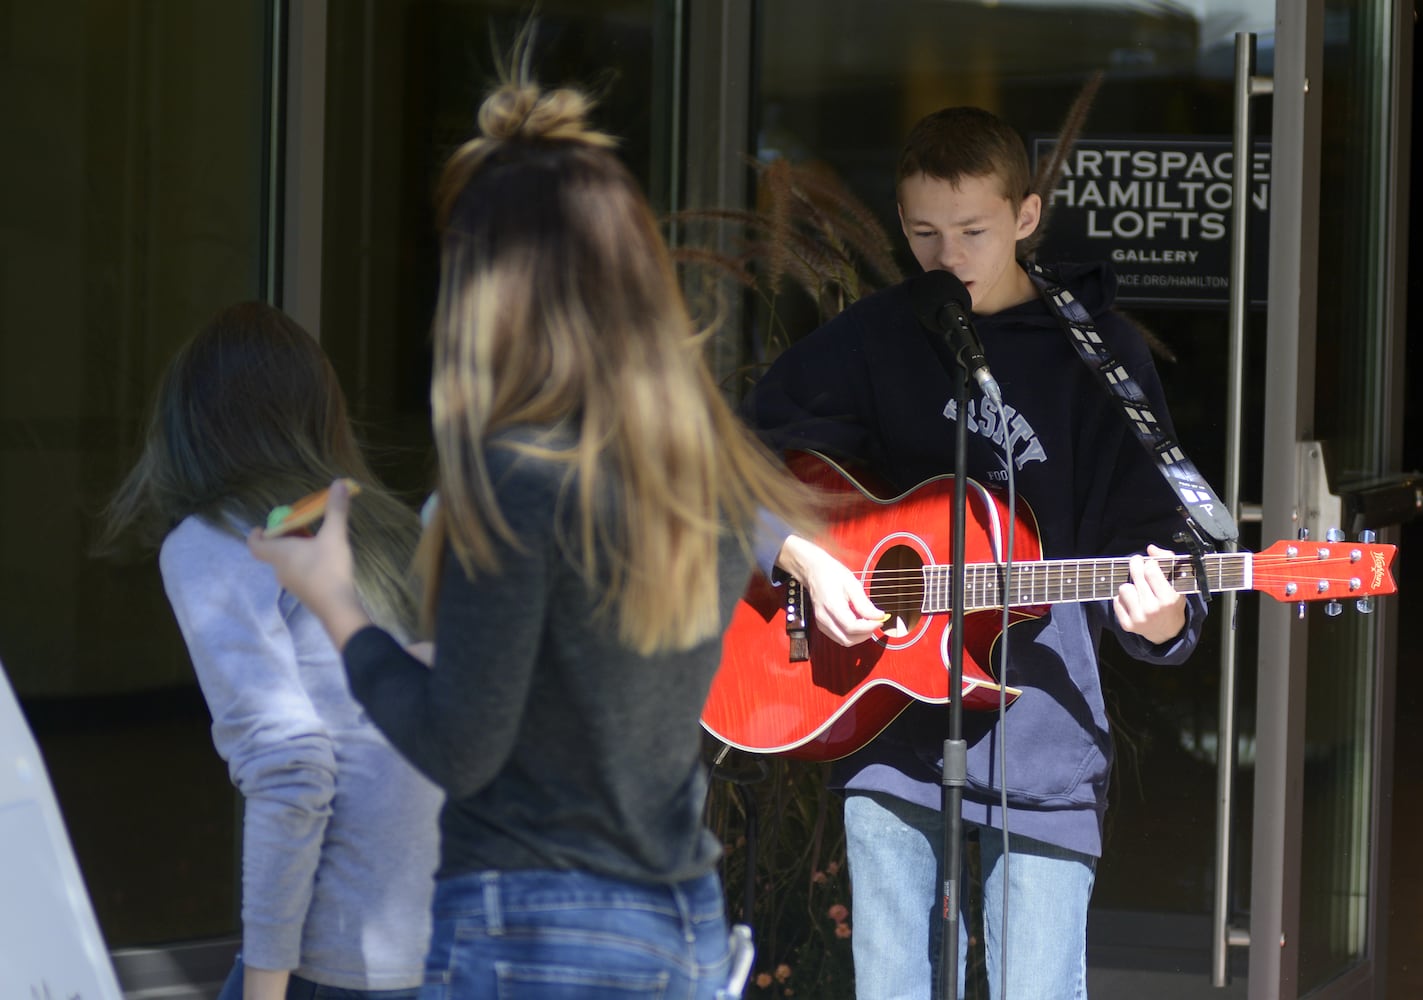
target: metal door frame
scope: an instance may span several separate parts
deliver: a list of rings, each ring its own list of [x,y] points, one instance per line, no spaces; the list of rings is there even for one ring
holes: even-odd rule
[[[1321,102],[1324,86],[1324,0],[1279,0],[1275,41],[1269,281],[1265,396],[1263,520],[1264,538],[1293,538],[1304,521],[1302,442],[1313,440],[1321,150]],[[1298,982],[1304,788],[1306,631],[1290,606],[1263,602],[1260,613],[1258,698],[1248,993],[1251,1000],[1292,1000],[1300,995]],[[1385,171],[1387,268],[1382,287],[1388,302],[1385,346],[1392,359],[1385,369],[1385,453],[1395,471],[1402,459],[1402,355],[1405,334],[1409,116],[1412,61],[1411,4],[1395,4],[1392,133],[1394,154]],[[1390,840],[1393,714],[1390,696],[1394,686],[1397,616],[1393,602],[1382,601],[1374,622],[1380,650],[1375,700],[1373,835],[1369,881],[1369,943],[1363,961],[1309,995],[1323,998],[1382,997],[1385,986]]]

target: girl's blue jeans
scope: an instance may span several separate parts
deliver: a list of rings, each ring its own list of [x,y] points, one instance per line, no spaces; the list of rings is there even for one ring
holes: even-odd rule
[[[577,871],[486,871],[438,880],[433,904],[434,928],[421,1000],[463,1000],[516,997],[520,1000],[625,1000],[648,997],[676,1000],[719,1000],[729,972],[729,938],[720,883],[714,874],[673,885],[635,883]]]

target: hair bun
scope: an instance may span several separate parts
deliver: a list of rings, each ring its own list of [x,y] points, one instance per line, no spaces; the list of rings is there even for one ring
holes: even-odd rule
[[[614,146],[613,138],[590,127],[587,119],[594,103],[581,92],[565,88],[544,92],[531,83],[507,83],[492,92],[481,105],[478,115],[478,126],[485,137],[497,141],[572,141],[600,147]]]

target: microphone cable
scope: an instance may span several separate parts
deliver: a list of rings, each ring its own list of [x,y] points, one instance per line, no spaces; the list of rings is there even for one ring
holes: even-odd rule
[[[1005,434],[1004,447],[1005,469],[1007,476],[1007,535],[1001,579],[1002,593],[1001,664],[999,682],[999,739],[998,743],[1002,853],[1002,896],[999,953],[1000,997],[1009,1000],[1007,990],[1010,863],[1010,839],[1007,791],[1007,764],[1006,695],[1009,654],[1009,633],[1011,622],[1011,588],[1016,530],[1016,492],[1011,437]]]

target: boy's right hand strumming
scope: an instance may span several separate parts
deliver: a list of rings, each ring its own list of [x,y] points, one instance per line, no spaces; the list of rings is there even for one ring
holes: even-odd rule
[[[790,535],[784,542],[776,560],[777,565],[798,579],[808,592],[816,624],[824,634],[843,646],[853,646],[870,638],[889,618],[869,599],[858,576],[821,547],[797,535]]]

